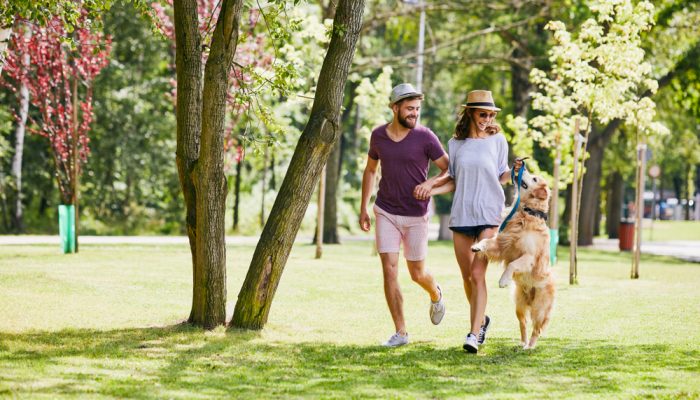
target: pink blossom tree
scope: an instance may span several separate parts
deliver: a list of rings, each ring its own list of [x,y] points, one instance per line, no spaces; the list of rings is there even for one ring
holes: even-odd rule
[[[89,133],[92,120],[92,82],[107,63],[112,41],[101,33],[91,31],[89,21],[83,16],[82,23],[68,34],[59,16],[49,20],[45,26],[28,25],[32,35],[13,35],[5,67],[7,76],[3,83],[17,93],[22,86],[27,87],[31,104],[39,111],[34,126],[29,128],[29,132],[48,138],[55,169],[54,173],[61,196],[62,203],[76,206],[76,237],[78,223],[78,190],[81,165],[86,162],[89,154]]]

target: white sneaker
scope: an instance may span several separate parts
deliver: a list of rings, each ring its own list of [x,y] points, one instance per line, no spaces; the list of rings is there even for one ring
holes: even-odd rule
[[[397,332],[389,338],[390,339],[382,344],[385,347],[397,347],[405,345],[409,343],[409,338],[408,334],[404,335],[402,335],[398,332]]]
[[[437,287],[440,294],[440,299],[436,302],[431,302],[430,308],[429,312],[431,321],[434,325],[439,325],[445,314],[445,305],[443,301],[443,297],[441,287],[438,285]]]
[[[478,340],[477,336],[472,333],[470,333],[465,337],[465,342],[462,348],[470,353],[477,353],[479,344],[478,345]]]
[[[485,342],[486,338],[486,334],[490,326],[490,317],[486,315],[485,316],[485,321],[483,325],[481,325],[479,334],[478,339],[478,344],[481,345]]]

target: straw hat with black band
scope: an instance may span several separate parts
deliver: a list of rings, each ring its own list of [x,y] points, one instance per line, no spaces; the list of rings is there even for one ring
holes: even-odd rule
[[[467,100],[466,104],[463,104],[462,107],[467,108],[475,108],[489,110],[498,112],[502,109],[496,107],[493,99],[491,91],[483,90],[473,90],[468,93]]]

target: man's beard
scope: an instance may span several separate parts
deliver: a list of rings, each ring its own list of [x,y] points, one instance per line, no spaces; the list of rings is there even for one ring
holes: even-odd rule
[[[404,127],[408,129],[410,129],[414,128],[417,122],[417,116],[416,118],[409,121],[407,118],[403,118],[402,116],[399,116],[398,119],[399,124]]]

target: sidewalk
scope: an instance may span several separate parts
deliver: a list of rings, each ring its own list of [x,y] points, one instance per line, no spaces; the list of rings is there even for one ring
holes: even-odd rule
[[[674,257],[696,263],[700,263],[700,241],[671,241],[667,242],[642,242],[641,247],[641,253],[646,254],[661,255]],[[593,244],[590,248],[602,250],[619,252],[618,239],[594,238]]]

